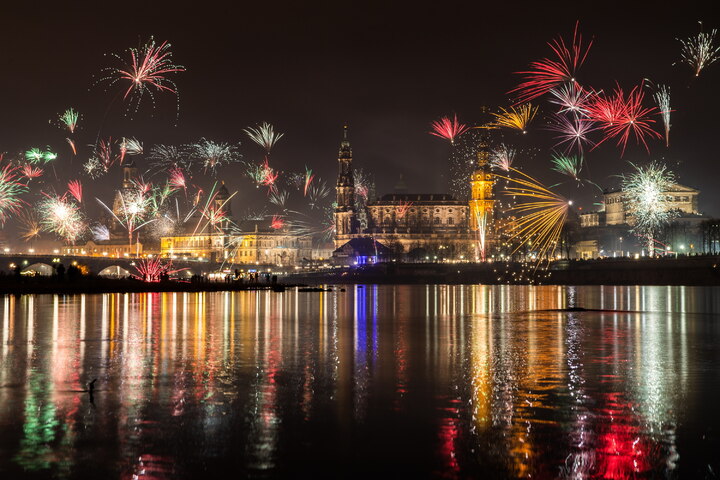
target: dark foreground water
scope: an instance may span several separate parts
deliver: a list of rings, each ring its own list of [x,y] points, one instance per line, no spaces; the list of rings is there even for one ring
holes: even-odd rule
[[[132,294],[0,297],[0,478],[195,479],[260,477],[371,478],[716,478],[720,473],[720,289],[684,287],[369,286],[326,293],[268,292]],[[575,305],[617,311],[570,313],[549,310]],[[93,397],[82,391],[93,377],[98,379]]]

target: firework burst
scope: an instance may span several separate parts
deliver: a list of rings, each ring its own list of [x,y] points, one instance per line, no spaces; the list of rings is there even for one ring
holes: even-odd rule
[[[524,77],[524,81],[508,93],[516,94],[518,104],[530,101],[548,92],[559,85],[570,82],[574,83],[576,71],[582,66],[592,45],[592,41],[584,48],[582,38],[578,30],[580,23],[576,23],[572,41],[568,47],[562,36],[548,43],[554,54],[555,58],[547,58],[531,63],[531,70],[516,72]]]
[[[581,181],[579,177],[583,164],[583,157],[572,155],[553,155],[551,160],[553,165],[552,170],[567,176],[578,182]]]
[[[575,82],[569,82],[550,90],[551,97],[549,101],[560,106],[559,113],[573,113],[579,115],[587,115],[588,111],[586,107],[593,97],[594,92],[584,90],[580,85]]]
[[[544,258],[552,258],[559,243],[559,239],[568,214],[570,202],[542,185],[539,181],[513,168],[510,170],[518,175],[513,177],[505,176],[497,176],[509,182],[504,193],[526,201],[521,202],[510,208],[508,212],[518,214],[510,230],[511,238],[519,241],[516,251],[524,245],[531,245],[537,252],[538,261]]]
[[[438,120],[431,123],[431,130],[427,133],[450,141],[451,145],[454,145],[456,139],[464,133],[469,130],[468,126],[459,122],[456,114],[454,114],[452,119],[446,116],[442,117]]]
[[[682,61],[692,67],[696,78],[703,69],[715,62],[720,58],[720,46],[715,44],[715,39],[716,31],[715,29],[708,33],[700,32],[697,36],[689,38],[685,40],[679,40],[682,46],[681,51],[681,55]]]
[[[20,167],[19,171],[23,177],[25,177],[29,180],[42,176],[44,172],[42,168],[32,166],[31,164],[26,164]]]
[[[112,54],[117,60],[125,64],[121,68],[106,68],[107,75],[99,80],[109,82],[110,86],[128,81],[129,84],[122,98],[130,101],[129,107],[137,113],[145,93],[149,95],[154,106],[155,101],[153,92],[168,92],[178,96],[178,87],[167,75],[185,71],[184,67],[173,63],[172,59],[171,44],[164,42],[158,46],[152,37],[149,41],[139,48],[128,48],[129,62],[126,62],[120,55]]]
[[[31,242],[35,239],[39,238],[42,230],[42,228],[38,219],[31,210],[23,210],[17,218],[20,226],[20,237],[27,242]]]
[[[496,127],[504,127],[519,130],[524,134],[526,132],[528,124],[530,123],[537,113],[539,107],[533,106],[529,103],[517,107],[511,106],[509,110],[502,108],[500,113],[491,113],[496,118],[492,125]]]
[[[227,143],[217,143],[203,138],[196,143],[189,145],[191,158],[200,162],[203,166],[205,172],[210,171],[213,175],[217,175],[217,169],[222,166],[238,161],[240,157],[237,151],[237,147]]]
[[[267,122],[263,122],[255,127],[249,127],[243,130],[253,142],[264,148],[268,155],[274,146],[284,134],[275,131],[273,126]]]
[[[59,121],[70,133],[74,133],[78,123],[80,117],[79,113],[72,108],[69,108],[63,113],[59,115]]]
[[[635,220],[633,230],[638,236],[648,239],[648,248],[651,255],[654,250],[654,237],[661,226],[677,215],[668,199],[667,193],[675,184],[675,175],[664,165],[654,162],[644,167],[640,167],[630,164],[635,168],[635,172],[622,177],[622,188],[625,195],[625,200],[631,208],[631,214]]]
[[[548,129],[558,133],[555,137],[558,141],[555,146],[565,145],[565,151],[568,152],[574,148],[579,152],[583,152],[584,145],[595,146],[594,142],[588,138],[588,134],[596,130],[595,123],[591,120],[575,114],[565,115],[559,114],[553,116],[553,121],[548,125]]]
[[[508,172],[512,166],[515,159],[516,153],[515,149],[504,144],[499,144],[490,152],[490,163],[491,167]]]
[[[19,181],[19,177],[17,168],[10,165],[5,165],[0,171],[0,225],[4,225],[9,216],[18,213],[23,203],[19,196],[27,191],[27,185]]]
[[[78,204],[68,198],[66,194],[62,196],[44,193],[45,198],[39,202],[37,209],[40,220],[40,224],[43,230],[49,232],[53,233],[68,243],[73,244],[83,236],[87,228],[84,217]]]

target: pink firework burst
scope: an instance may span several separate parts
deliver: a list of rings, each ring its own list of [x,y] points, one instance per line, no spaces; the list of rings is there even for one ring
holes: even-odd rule
[[[454,145],[455,139],[467,131],[469,127],[459,122],[455,113],[452,119],[446,116],[439,119],[431,124],[432,130],[427,133],[450,141],[451,145]]]
[[[141,259],[136,262],[135,268],[138,272],[136,276],[141,280],[147,282],[158,282],[162,280],[164,276],[168,276],[175,273],[185,270],[185,268],[172,270],[172,261],[165,263],[159,258],[152,258],[150,259]]]
[[[650,118],[656,111],[657,107],[647,107],[643,106],[644,93],[641,85],[635,87],[625,96],[623,91],[619,86],[615,93],[615,101],[621,113],[618,118],[614,118],[612,122],[606,122],[601,125],[605,136],[596,146],[611,138],[618,138],[617,146],[622,146],[622,154],[624,154],[631,133],[638,144],[642,143],[648,153],[647,138],[662,138],[661,134],[654,130],[651,125],[656,121]]]
[[[175,167],[170,170],[170,174],[169,181],[170,185],[175,188],[181,188],[186,190],[187,186],[185,176],[182,170],[176,167]]]
[[[567,45],[562,36],[548,43],[556,58],[547,58],[531,63],[529,70],[516,73],[524,76],[524,81],[514,89],[508,92],[517,96],[517,104],[528,102],[548,92],[561,84],[568,82],[574,83],[576,71],[582,66],[592,45],[592,41],[585,47],[583,46],[582,35],[578,32],[579,22],[577,22],[575,27],[571,44]]]
[[[82,202],[83,194],[83,188],[81,182],[78,180],[73,180],[68,182],[67,186],[68,188],[68,192],[80,203]]]
[[[573,148],[577,148],[578,152],[583,153],[583,145],[594,146],[594,143],[588,138],[588,134],[598,128],[592,120],[574,114],[568,116],[559,114],[554,116],[554,121],[548,125],[549,129],[558,133],[555,138],[559,140],[556,146],[565,145],[565,151],[568,152]]]

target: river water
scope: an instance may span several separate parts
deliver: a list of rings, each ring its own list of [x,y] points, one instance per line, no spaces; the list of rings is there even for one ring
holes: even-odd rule
[[[0,478],[158,479],[177,478],[454,478],[717,478],[720,466],[720,289],[695,287],[425,286],[367,286],[324,292],[270,292],[170,293],[0,297]],[[552,311],[575,306],[606,311]],[[96,377],[94,394],[81,391]]]

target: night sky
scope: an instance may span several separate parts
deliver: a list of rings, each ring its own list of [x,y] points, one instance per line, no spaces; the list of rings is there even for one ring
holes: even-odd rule
[[[619,184],[618,174],[631,171],[628,161],[640,164],[656,159],[666,160],[683,184],[701,189],[700,208],[705,214],[720,216],[716,136],[718,125],[720,64],[711,65],[696,79],[689,66],[680,63],[680,44],[676,39],[698,34],[700,19],[706,32],[718,27],[718,18],[690,2],[680,4],[587,2],[593,7],[582,7],[579,2],[534,2],[530,6],[515,2],[450,2],[237,2],[230,6],[195,1],[191,7],[130,2],[84,4],[58,1],[50,6],[2,5],[0,99],[0,150],[13,155],[32,147],[49,145],[61,155],[56,166],[60,178],[85,178],[87,194],[110,200],[109,188],[118,185],[117,174],[90,183],[79,171],[96,138],[135,136],[149,146],[156,143],[179,144],[204,138],[240,143],[244,159],[262,161],[262,149],[251,144],[241,129],[267,120],[285,135],[273,152],[273,166],[285,171],[300,171],[307,165],[333,185],[336,172],[336,156],[344,122],[349,122],[355,165],[374,173],[379,194],[391,191],[401,173],[413,192],[448,192],[449,143],[427,134],[431,120],[455,112],[466,124],[481,122],[480,107],[509,106],[508,92],[521,81],[515,73],[550,53],[546,43],[561,34],[568,40],[578,19],[584,39],[595,39],[587,60],[577,76],[581,84],[611,90],[617,81],[627,91],[645,78],[671,86],[673,111],[670,149],[661,140],[650,143],[650,154],[631,140],[623,158],[612,140],[586,155],[592,180],[605,188]],[[173,77],[180,91],[180,117],[175,127],[175,97],[160,93],[154,110],[148,101],[133,118],[126,117],[118,86],[93,85],[105,67],[118,65],[105,53],[120,53],[152,36],[172,43],[173,60],[188,70]],[[519,156],[515,163],[551,185],[565,179],[549,169],[553,133],[543,129],[543,119],[538,117],[525,136],[506,131],[505,140],[534,153]],[[76,140],[82,151],[71,160],[63,131],[48,123],[70,105],[84,114]],[[241,167],[230,167],[220,171],[230,190],[240,190],[232,208],[238,212],[255,197],[249,182],[241,180]],[[587,209],[592,207],[592,189],[566,184],[559,189]],[[553,110],[545,97],[537,102],[545,113]],[[654,105],[647,90],[646,104]]]

